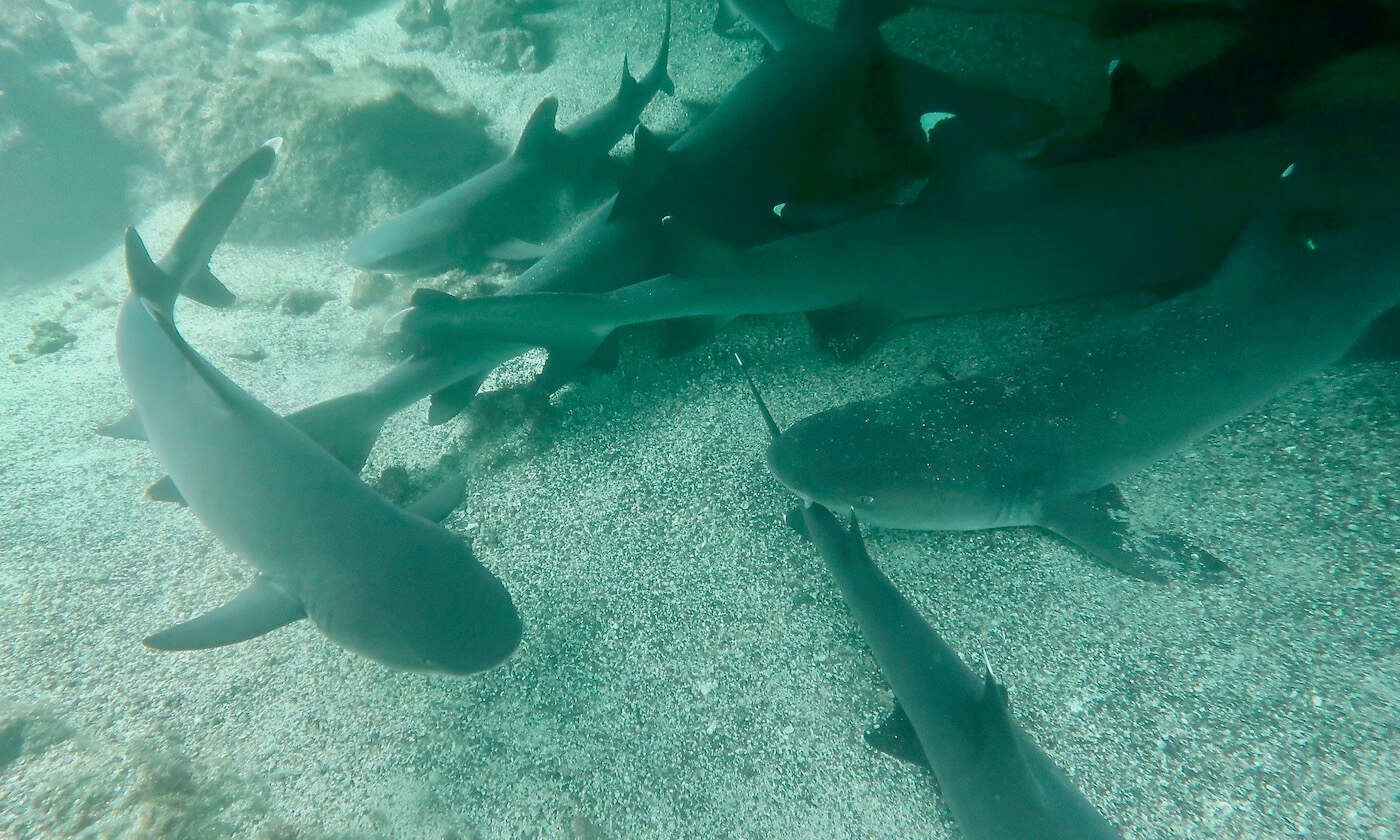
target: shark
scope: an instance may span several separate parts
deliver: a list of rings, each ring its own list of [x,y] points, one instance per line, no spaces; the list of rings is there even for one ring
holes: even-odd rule
[[[1010,710],[1008,690],[987,665],[982,675],[975,674],[870,558],[854,515],[847,529],[826,507],[812,503],[803,509],[806,527],[896,699],[896,718],[913,728],[923,761],[932,770],[942,797],[966,840],[1108,840],[1121,835],[1017,722]]]
[[[1281,127],[1228,137],[1182,149],[1160,149],[1049,169],[1028,168],[1002,157],[954,156],[943,166],[958,173],[954,185],[930,182],[918,200],[741,250],[677,221],[664,228],[672,273],[603,293],[520,294],[462,300],[422,292],[390,326],[416,336],[427,348],[456,346],[460,341],[492,339],[571,352],[594,345],[622,326],[686,317],[729,318],[740,315],[814,311],[813,323],[839,355],[854,356],[893,321],[1013,307],[1138,290],[1181,291],[1205,280],[1231,247],[1263,193],[1273,189],[1279,173],[1301,153],[1320,144],[1304,131]],[[930,136],[933,141],[957,117],[934,124]]]
[[[1113,60],[1108,65],[1109,103],[1099,124],[1085,135],[1048,137],[1045,149],[1035,155],[1037,165],[1052,165],[1111,156],[1156,146],[1179,145],[1256,128],[1285,118],[1282,99],[1318,69],[1342,57],[1385,42],[1396,42],[1400,29],[1393,12],[1374,0],[1338,0],[1320,5],[1309,0],[1272,0],[1256,3],[1243,14],[1241,36],[1210,61],[1159,86],[1153,86],[1137,68],[1122,60]]]
[[[635,126],[642,111],[660,90],[674,95],[674,84],[667,70],[672,12],[668,0],[661,48],[650,70],[639,80],[633,78],[624,57],[620,88],[611,100],[562,129],[555,127],[559,101],[554,97],[544,98],[528,121],[511,155],[457,186],[352,238],[343,258],[361,270],[416,275],[436,274],[475,257],[510,261],[538,259],[549,250],[545,240],[556,234],[556,199],[581,185],[596,173],[619,140]]]
[[[1060,535],[1108,565],[1135,577],[1162,581],[1172,576],[1163,566],[1192,553],[1129,526],[1115,483],[1171,455],[1212,430],[1279,395],[1346,354],[1374,319],[1400,302],[1400,213],[1393,208],[1394,179],[1376,187],[1391,194],[1391,207],[1359,207],[1342,201],[1346,191],[1298,185],[1285,177],[1279,197],[1257,213],[1208,284],[1122,319],[1094,333],[1019,360],[952,381],[915,385],[881,397],[839,405],[796,422],[774,440],[765,457],[773,477],[806,501],[853,512],[865,523],[883,527],[924,530],[974,530],[1038,525]],[[1228,567],[1199,553],[1208,576],[1223,577]]]
[[[503,288],[501,296],[547,292],[602,292],[666,273],[661,218],[676,214],[720,239],[742,247],[791,233],[791,227],[771,212],[772,205],[802,194],[832,138],[859,117],[880,37],[873,25],[828,30],[801,21],[781,8],[784,45],[743,77],[706,116],[668,145],[640,125],[635,132],[635,157],[618,193],[588,215],[547,254]],[[288,416],[288,420],[318,440],[354,470],[364,463],[384,423],[394,414],[430,395],[429,424],[451,421],[468,404],[491,369],[532,347],[522,342],[466,339],[407,359],[364,388],[315,404]],[[563,385],[589,359],[606,365],[610,344],[600,343],[572,354],[552,353],[545,380]]]
[[[187,343],[175,326],[173,309],[183,281],[206,273],[208,260],[255,181],[270,173],[281,139],[263,145],[221,181],[194,212],[165,256],[154,262],[134,227],[126,231],[125,254],[131,290],[117,318],[117,361],[136,408],[126,429],[147,442],[187,506],[221,544],[257,569],[250,585],[226,604],[147,637],[145,644],[157,650],[203,649],[245,641],[306,617],[336,644],[388,667],[415,672],[463,675],[485,670],[506,660],[520,644],[521,622],[504,584],[480,563],[465,540],[439,524],[461,501],[466,482],[452,478],[408,510],[396,506],[363,483],[333,455],[227,378]]]
[[[909,5],[913,5],[985,13],[1016,12],[1070,20],[1082,25],[1098,37],[1119,37],[1159,24],[1201,19],[1238,20],[1240,12],[1227,3],[1216,0],[910,0]]]

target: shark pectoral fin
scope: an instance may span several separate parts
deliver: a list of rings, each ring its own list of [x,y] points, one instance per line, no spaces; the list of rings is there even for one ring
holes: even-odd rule
[[[1038,524],[1079,546],[1101,561],[1129,576],[1149,581],[1163,582],[1169,579],[1143,551],[1131,532],[1125,514],[1126,506],[1116,486],[1108,485],[1103,488],[1083,494],[1047,500],[1044,504]]]
[[[895,319],[885,313],[861,303],[852,303],[806,313],[808,322],[821,345],[838,359],[844,361],[854,360],[871,347]]]
[[[202,615],[145,638],[144,645],[157,650],[196,650],[223,646],[249,640],[305,617],[305,610],[301,603],[268,577],[259,575],[251,585],[229,602]]]
[[[466,479],[459,474],[446,480],[407,508],[411,512],[431,521],[441,523],[461,504],[465,496],[466,486]]]
[[[228,308],[235,302],[236,296],[213,275],[206,265],[187,279],[180,293],[190,299],[210,307],[219,308]]]
[[[918,765],[931,771],[930,762],[918,737],[901,704],[896,699],[892,712],[880,723],[864,732],[864,740],[872,748],[899,760]]]
[[[430,399],[428,419],[429,425],[440,425],[451,420],[460,414],[477,394],[485,377],[485,373],[463,379],[432,394]]]
[[[144,441],[148,439],[144,424],[137,410],[133,407],[129,412],[116,422],[100,427],[96,430],[98,434],[115,439],[137,440]]]
[[[289,415],[285,418],[353,472],[358,473],[363,468],[387,418],[379,402],[363,392],[354,392],[315,404]]]
[[[176,504],[182,506],[187,506],[187,502],[168,474],[147,487],[145,498],[152,501]]]
[[[512,238],[496,243],[484,250],[485,255],[492,259],[509,262],[538,260],[549,252],[550,246],[543,243],[536,243],[516,238]]]

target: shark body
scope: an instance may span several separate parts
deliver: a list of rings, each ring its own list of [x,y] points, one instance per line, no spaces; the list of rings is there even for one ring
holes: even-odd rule
[[[526,125],[511,156],[457,186],[353,238],[344,256],[348,263],[363,270],[419,275],[436,273],[458,265],[470,257],[512,260],[538,259],[548,249],[539,241],[553,234],[556,199],[588,178],[622,137],[636,125],[639,115],[658,91],[675,92],[667,70],[672,12],[668,1],[662,46],[652,67],[640,81],[632,77],[624,60],[620,89],[609,102],[560,130],[555,127],[558,102],[552,97],[543,100]]]
[[[147,645],[164,650],[205,648],[243,641],[306,616],[336,644],[388,666],[413,671],[461,674],[484,670],[506,659],[518,645],[522,628],[504,585],[478,562],[463,539],[437,524],[459,503],[465,485],[456,480],[431,493],[415,510],[399,509],[363,483],[331,454],[225,377],[183,340],[173,323],[173,305],[183,279],[207,270],[207,260],[253,184],[270,170],[277,143],[269,143],[220,183],[195,213],[161,263],[153,263],[135,230],[127,233],[127,266],[132,288],[117,321],[117,355],[123,378],[135,404],[140,430],[189,508],[221,543],[259,570],[252,584],[228,604],[147,638]]]
[[[1315,144],[1290,128],[1274,128],[1181,149],[1157,150],[1047,170],[988,168],[987,177],[964,176],[970,183],[947,189],[931,184],[915,203],[866,214],[813,231],[740,250],[677,225],[668,236],[674,273],[601,294],[522,294],[463,300],[424,295],[402,318],[401,329],[425,338],[431,346],[486,339],[565,349],[594,344],[620,326],[685,317],[808,312],[842,306],[840,321],[860,320],[870,340],[877,326],[899,320],[980,311],[1143,289],[1174,290],[1197,285],[1218,265],[1265,191],[1272,189],[1281,170]],[[959,160],[949,167],[976,166]]]
[[[770,212],[774,204],[800,194],[816,166],[814,155],[857,117],[879,39],[873,27],[832,32],[801,22],[783,9],[784,48],[764,60],[732,89],[711,112],[667,148],[644,130],[639,130],[633,169],[619,193],[587,216],[568,236],[503,290],[502,296],[546,292],[602,292],[667,272],[661,218],[672,213],[724,240],[742,247],[792,232]],[[468,339],[404,361],[366,388],[306,408],[287,418],[353,466],[363,465],[387,417],[432,394],[429,423],[449,421],[467,405],[491,369],[533,346],[525,342]],[[562,383],[599,347],[596,341],[551,356],[550,380]]]
[[[981,678],[964,664],[957,653],[925,620],[870,558],[854,518],[848,530],[825,507],[813,504],[804,509],[805,528],[817,546],[850,611],[913,730],[953,817],[966,840],[1107,840],[1121,836],[1053,761],[1016,722],[1009,709],[1007,689],[988,671]]]
[[[1277,395],[1343,356],[1377,316],[1400,302],[1400,253],[1396,249],[1397,219],[1393,212],[1317,239],[1296,233],[1329,213],[1268,211],[1250,225],[1209,284],[1127,318],[1101,332],[1007,366],[948,383],[912,387],[884,397],[841,405],[796,422],[771,444],[766,460],[775,478],[807,501],[852,511],[869,524],[905,529],[960,530],[1039,525],[1056,532],[1123,572],[1149,579],[1163,578],[1150,546],[1142,547],[1117,514],[1122,501],[1112,484],[1181,449],[1209,431]]]

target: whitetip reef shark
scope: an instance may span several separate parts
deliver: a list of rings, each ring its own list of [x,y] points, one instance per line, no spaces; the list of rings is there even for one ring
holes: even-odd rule
[[[1018,724],[1010,712],[1007,688],[994,677],[989,665],[981,678],[962,662],[957,652],[935,631],[870,558],[854,516],[847,530],[828,509],[814,503],[803,508],[807,534],[814,542],[896,699],[896,716],[902,715],[916,735],[922,753],[963,836],[969,840],[1106,840],[1121,835],[1078,790],[1070,779]]]
[[[136,411],[127,430],[146,440],[190,509],[223,545],[259,570],[252,583],[229,603],[145,639],[147,646],[162,650],[202,649],[244,641],[305,617],[336,644],[392,668],[426,673],[469,674],[500,664],[518,647],[521,623],[505,585],[477,561],[465,540],[438,524],[459,504],[466,484],[453,478],[407,511],[396,506],[364,484],[334,456],[228,379],[183,340],[173,321],[173,306],[184,279],[207,272],[208,259],[256,180],[271,171],[280,138],[262,146],[220,182],[195,211],[161,262],[153,262],[135,229],[126,232],[126,261],[131,290],[117,321],[117,359]]]
[[[880,40],[872,23],[831,31],[797,20],[784,6],[769,4],[766,19],[782,33],[783,47],[740,80],[711,112],[667,148],[642,127],[638,128],[632,173],[618,195],[587,217],[549,253],[514,280],[502,295],[542,292],[598,292],[643,280],[666,272],[660,218],[673,211],[725,241],[746,245],[792,232],[771,210],[774,203],[790,199],[815,169],[813,157],[825,153],[832,133],[844,130],[859,114]],[[532,347],[514,341],[466,340],[436,353],[421,353],[396,366],[369,386],[300,410],[287,418],[326,446],[354,470],[363,465],[387,417],[430,395],[429,423],[444,423],[457,415],[474,396],[485,376],[498,365]],[[566,379],[590,353],[582,347],[576,358],[552,354],[550,378]],[[847,6],[861,6],[871,0],[847,0]]]
[[[594,175],[618,141],[637,124],[638,117],[659,90],[673,95],[674,86],[667,69],[671,26],[671,4],[667,2],[661,48],[651,68],[640,81],[631,77],[625,57],[619,90],[611,100],[562,129],[555,128],[558,100],[552,96],[542,101],[528,121],[511,156],[453,188],[354,237],[343,256],[348,263],[362,270],[416,275],[433,274],[460,265],[472,257],[506,260],[533,260],[545,255],[549,246],[541,241],[557,231],[556,200]]]
[[[796,422],[774,440],[766,456],[773,476],[805,501],[854,512],[863,522],[883,527],[925,530],[977,530],[996,527],[1041,526],[1059,534],[1115,568],[1139,578],[1164,580],[1162,542],[1134,532],[1122,518],[1116,482],[1176,452],[1211,430],[1280,394],[1344,356],[1375,318],[1400,302],[1400,216],[1393,205],[1380,216],[1328,201],[1300,199],[1311,190],[1284,179],[1282,206],[1259,213],[1207,285],[1043,353],[955,381],[910,387],[883,397],[841,405]],[[1203,571],[1218,575],[1224,568],[1214,559]],[[1378,188],[1397,195],[1393,179]]]
[[[467,341],[491,339],[576,354],[624,326],[684,317],[716,317],[817,311],[812,322],[841,356],[852,356],[892,321],[983,311],[1138,290],[1176,291],[1200,284],[1220,262],[1264,193],[1275,188],[1279,171],[1318,145],[1315,126],[1283,125],[1178,149],[1160,149],[1043,170],[1025,167],[1005,159],[953,154],[942,166],[959,172],[952,187],[932,181],[912,204],[873,212],[807,232],[740,250],[681,222],[663,227],[673,273],[604,293],[544,293],[459,299],[432,293],[416,294],[411,308],[388,324],[425,341],[429,353]],[[936,146],[938,135],[958,117],[937,121],[929,135]],[[858,325],[858,335],[838,334]]]

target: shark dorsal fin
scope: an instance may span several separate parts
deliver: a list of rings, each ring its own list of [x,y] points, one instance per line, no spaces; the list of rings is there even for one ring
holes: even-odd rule
[[[1161,95],[1135,66],[1121,59],[1115,59],[1108,64],[1109,94],[1108,112],[1116,118],[1131,117],[1159,110]]]
[[[128,227],[125,238],[125,260],[129,279],[133,291],[154,314],[168,319],[179,291],[179,280],[169,275],[154,263],[144,242],[134,227]]]
[[[1031,170],[1009,152],[987,151],[976,144],[976,133],[969,133],[966,123],[955,115],[942,112],[923,114],[920,123],[925,134],[931,161],[930,180],[918,200],[944,195],[948,188],[962,195],[977,196],[998,192],[1025,181]]]
[[[609,220],[645,215],[651,212],[655,203],[656,188],[664,171],[671,162],[665,143],[643,125],[639,124],[633,132],[634,148],[631,162],[609,214]]]
[[[514,157],[535,157],[550,154],[568,141],[556,128],[558,101],[556,97],[550,96],[541,101],[527,122],[523,130],[513,153]]]

